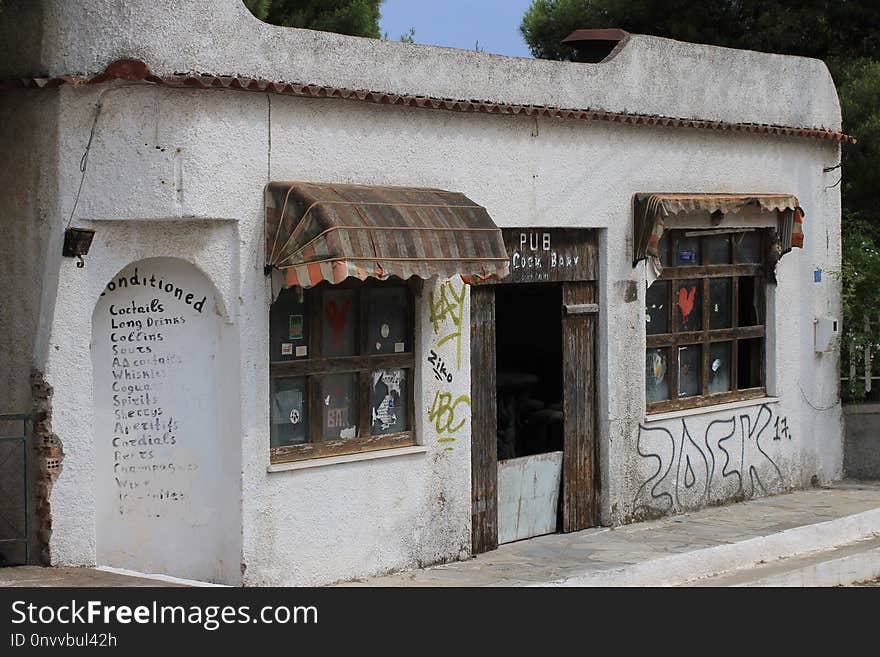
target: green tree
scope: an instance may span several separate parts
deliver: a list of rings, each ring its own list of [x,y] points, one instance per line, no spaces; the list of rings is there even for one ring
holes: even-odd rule
[[[257,18],[276,25],[311,29],[365,37],[380,38],[379,22],[381,17],[380,8],[383,0],[245,0],[245,4]]]
[[[245,5],[255,17],[265,21],[268,15],[272,0],[244,0]]]
[[[522,19],[520,30],[534,56],[552,59],[569,59],[572,51],[559,44],[562,39],[576,29],[617,27],[632,32],[716,45],[822,58],[845,58],[874,57],[880,46],[880,4],[873,0],[706,0],[698,3],[688,0],[534,0]]]
[[[880,183],[878,179],[880,158],[880,60],[859,59],[844,63],[838,62],[836,66],[838,91],[843,111],[844,130],[857,136],[859,143],[845,147],[843,161],[844,176],[842,189],[846,219],[861,218],[870,230],[870,237],[880,245]]]

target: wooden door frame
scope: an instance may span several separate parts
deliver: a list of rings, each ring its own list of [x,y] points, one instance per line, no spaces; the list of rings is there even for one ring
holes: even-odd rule
[[[586,282],[562,282],[562,333],[563,401],[565,412],[561,532],[579,531],[599,524],[598,506],[600,481],[598,463],[596,382],[597,378],[596,355],[597,312],[595,281]],[[496,328],[494,285],[471,286],[471,410],[472,552],[476,555],[498,547],[497,473]]]
[[[498,544],[497,478],[498,474],[497,455],[496,357],[495,286],[470,286],[470,313],[471,335],[470,351],[471,369],[471,434],[472,553],[477,554],[496,549]]]
[[[598,525],[598,505],[599,493],[597,424],[596,409],[596,329],[598,306],[595,302],[595,282],[563,282],[562,287],[562,342],[564,433],[563,483],[562,498],[562,533],[578,531]]]

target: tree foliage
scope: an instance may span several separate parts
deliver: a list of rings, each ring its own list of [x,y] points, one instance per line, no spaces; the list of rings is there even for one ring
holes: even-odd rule
[[[520,30],[534,56],[551,59],[569,59],[572,52],[559,44],[562,39],[576,29],[616,27],[630,32],[730,47],[822,58],[849,58],[874,57],[880,46],[880,4],[873,0],[706,0],[699,2],[688,0],[534,0],[522,20]]]
[[[880,162],[880,60],[859,59],[843,63],[837,63],[837,86],[843,112],[844,130],[857,136],[859,143],[844,147],[843,166],[843,195],[846,220],[860,218],[873,240],[880,244]]]
[[[383,0],[245,0],[245,4],[257,18],[276,25],[302,28],[326,31],[355,36],[380,38],[379,22],[381,17],[380,8]]]

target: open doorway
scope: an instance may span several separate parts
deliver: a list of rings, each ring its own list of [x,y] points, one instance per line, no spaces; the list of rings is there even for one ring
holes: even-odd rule
[[[560,511],[559,504],[561,485],[564,442],[564,424],[562,358],[562,284],[515,284],[497,286],[496,291],[496,369],[498,489],[498,542],[504,543],[558,531]]]
[[[563,434],[561,285],[557,284],[500,285],[496,290],[496,350],[498,417],[498,460],[503,460],[563,450]]]
[[[489,551],[504,543],[558,531],[571,532],[594,526],[598,521],[598,453],[596,435],[596,331],[599,306],[596,299],[597,232],[589,229],[547,229],[501,229],[510,258],[510,273],[502,282],[471,285],[470,296],[472,542],[474,554]]]

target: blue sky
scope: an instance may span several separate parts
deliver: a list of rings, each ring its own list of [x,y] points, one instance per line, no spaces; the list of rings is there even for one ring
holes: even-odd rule
[[[518,28],[531,0],[385,0],[381,8],[382,17],[380,27],[383,33],[388,32],[388,39],[397,39],[411,27],[415,28],[415,43],[473,49],[478,40],[480,49],[488,53],[526,57],[531,56]]]

